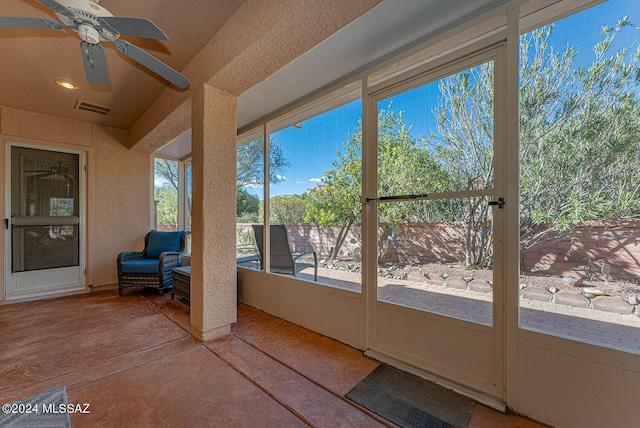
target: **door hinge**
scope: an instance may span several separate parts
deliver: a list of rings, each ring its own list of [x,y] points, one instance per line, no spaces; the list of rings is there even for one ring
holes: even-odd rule
[[[499,209],[503,209],[505,205],[505,201],[504,198],[500,197],[497,201],[489,201],[488,205],[493,206],[497,205]]]

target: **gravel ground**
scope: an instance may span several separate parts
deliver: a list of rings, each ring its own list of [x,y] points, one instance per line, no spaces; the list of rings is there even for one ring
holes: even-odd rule
[[[627,281],[621,282],[598,280],[589,280],[575,276],[568,275],[563,277],[525,274],[521,274],[519,282],[520,289],[533,288],[544,288],[553,293],[562,290],[577,294],[585,294],[585,288],[595,288],[610,296],[624,300],[636,298],[640,300],[640,284]],[[433,283],[444,282],[443,275],[447,277],[448,281],[455,278],[470,281],[478,281],[490,283],[493,278],[492,271],[487,269],[475,270],[467,270],[455,264],[435,264],[412,265],[394,264],[379,266],[377,276],[394,279],[418,279],[423,278]],[[326,268],[347,271],[360,272],[361,267],[360,262],[349,260],[329,260],[323,259],[319,261],[319,266]]]

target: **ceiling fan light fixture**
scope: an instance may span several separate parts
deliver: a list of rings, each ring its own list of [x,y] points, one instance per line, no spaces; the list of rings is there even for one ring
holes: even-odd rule
[[[79,89],[78,85],[70,81],[62,79],[59,79],[55,81],[57,85],[58,85],[66,89],[73,90]]]

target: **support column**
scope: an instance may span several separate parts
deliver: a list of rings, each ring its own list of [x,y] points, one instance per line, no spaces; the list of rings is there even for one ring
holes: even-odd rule
[[[236,168],[237,97],[206,84],[193,89],[192,108],[192,246],[190,306],[191,323],[193,336],[202,341],[208,341],[230,334],[231,323],[236,322],[237,308],[236,266],[235,257]]]

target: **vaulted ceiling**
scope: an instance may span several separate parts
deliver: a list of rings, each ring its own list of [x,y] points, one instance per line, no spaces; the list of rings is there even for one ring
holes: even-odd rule
[[[86,81],[78,34],[70,29],[59,30],[43,29],[0,29],[0,105],[64,118],[124,129],[129,129],[170,84],[134,61],[117,51],[111,43],[102,43],[105,49],[111,85],[94,85]],[[165,32],[170,40],[160,41],[134,37],[122,37],[180,72],[240,6],[244,0],[190,0],[186,1],[164,0],[102,0],[100,5],[116,16],[149,19]],[[20,16],[58,20],[52,10],[36,0],[1,0],[0,5],[0,16]],[[107,116],[74,108],[78,100],[113,109]],[[81,88],[71,91],[63,89],[55,84],[56,79],[65,79],[76,83]],[[173,90],[184,91],[172,85]]]

